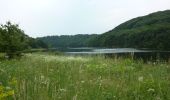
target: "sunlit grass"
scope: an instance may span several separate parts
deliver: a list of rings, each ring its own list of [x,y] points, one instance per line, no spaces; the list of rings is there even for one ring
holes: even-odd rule
[[[27,54],[21,59],[15,60],[6,60],[0,61],[0,96],[3,94],[9,94],[3,98],[9,100],[71,100],[168,100],[170,97],[170,64],[162,62],[156,63],[144,63],[141,61],[136,61],[129,59],[111,59],[98,56],[94,57],[80,57],[65,56],[61,55],[59,56],[44,54],[40,54]]]

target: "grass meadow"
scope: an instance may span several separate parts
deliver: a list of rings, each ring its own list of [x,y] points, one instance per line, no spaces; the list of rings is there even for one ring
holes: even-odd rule
[[[153,62],[143,63],[143,61],[137,60],[139,61],[126,58],[105,58],[101,56],[85,57],[78,56],[74,57],[72,56],[56,55],[48,54],[34,53],[32,54],[25,54],[22,59],[4,60],[0,60],[0,100],[170,100],[170,63],[166,62]]]

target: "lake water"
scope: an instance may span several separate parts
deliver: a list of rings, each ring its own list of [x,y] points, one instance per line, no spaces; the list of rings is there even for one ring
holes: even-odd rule
[[[170,51],[166,51],[152,50],[143,49],[127,48],[93,48],[84,47],[80,48],[70,48],[60,49],[60,51],[62,51],[67,55],[74,55],[72,56],[81,55],[103,55],[107,57],[133,57],[135,59],[142,59],[146,61],[150,60],[154,61],[159,60],[169,61],[170,55]]]
[[[127,53],[142,52],[153,52],[150,50],[140,50],[132,48],[68,48],[68,51],[64,52],[67,54],[114,54],[123,53]]]

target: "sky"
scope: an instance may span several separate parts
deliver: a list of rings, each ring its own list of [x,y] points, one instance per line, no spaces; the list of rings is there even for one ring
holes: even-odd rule
[[[8,21],[10,21],[13,23],[19,24],[20,28],[28,35],[32,37],[38,37],[56,35],[64,35],[85,34],[100,34],[108,31],[112,29],[118,25],[126,21],[139,16],[143,16],[154,12],[166,10],[170,10],[170,0],[0,0],[0,23],[3,24]]]

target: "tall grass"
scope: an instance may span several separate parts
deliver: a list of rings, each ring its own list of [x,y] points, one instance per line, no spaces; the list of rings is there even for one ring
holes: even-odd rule
[[[82,57],[60,56],[56,56],[44,54],[27,54],[21,59],[15,60],[6,60],[0,61],[0,100],[48,100],[170,100],[170,64],[161,62],[157,63],[144,63],[141,61],[136,61],[129,59],[106,59],[103,57]]]

